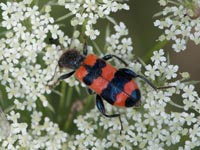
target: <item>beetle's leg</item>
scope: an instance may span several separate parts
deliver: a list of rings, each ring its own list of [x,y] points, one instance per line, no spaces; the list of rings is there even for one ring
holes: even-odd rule
[[[107,60],[108,60],[114,57],[115,58],[119,60],[121,62],[126,66],[128,66],[128,65],[124,60],[117,56],[112,54],[109,54],[104,56],[103,55],[102,59]]]
[[[57,79],[57,82],[56,80],[53,84],[47,85],[51,88],[54,87],[56,84],[62,80],[66,79],[73,75],[75,72],[76,71],[72,71],[72,72],[62,75]]]
[[[91,95],[95,93],[89,88],[87,88],[88,95],[89,94]]]
[[[87,43],[85,38],[84,37],[83,48],[83,55],[87,56],[88,51],[87,48]]]
[[[175,87],[176,86],[169,86],[157,87],[149,80],[145,77],[141,75],[136,74],[135,72],[129,69],[125,68],[118,69],[120,70],[118,71],[122,72],[122,74],[124,74],[130,77],[135,78],[139,77],[140,78],[146,82],[148,84],[155,90],[159,89],[163,89]]]
[[[96,105],[99,111],[106,117],[113,118],[114,117],[118,117],[121,125],[120,135],[123,129],[122,123],[121,119],[120,114],[114,114],[110,115],[106,114],[104,104],[102,98],[98,95],[96,95]]]
[[[107,115],[105,111],[104,103],[103,102],[102,98],[98,95],[96,95],[96,105],[98,109],[104,116],[109,117],[118,117],[121,115],[119,114]]]
[[[49,39],[50,44],[55,44],[57,46],[61,45],[59,41],[59,38],[53,39],[51,36]]]

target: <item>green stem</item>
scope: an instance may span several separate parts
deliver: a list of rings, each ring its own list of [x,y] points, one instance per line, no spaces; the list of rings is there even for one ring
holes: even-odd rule
[[[71,116],[70,115],[70,110],[72,109],[70,109],[72,102],[72,96],[74,87],[69,87],[67,91],[67,95],[65,101],[64,108],[67,109],[67,114],[63,114],[68,116],[66,117],[62,117],[67,119],[66,120],[65,122],[64,120],[64,130],[68,130],[72,122],[73,117]]]
[[[175,103],[172,101],[170,101],[169,104],[171,104],[171,105],[176,107],[179,108],[184,109],[184,107]]]
[[[69,109],[70,103],[71,105],[72,98],[73,88],[75,87],[69,87],[67,91],[67,96],[65,102],[65,108]]]
[[[73,15],[72,13],[69,13],[65,15],[60,17],[59,18],[55,20],[55,24],[56,23],[65,19]]]
[[[82,34],[83,38],[85,35],[84,34],[86,30],[86,26],[88,21],[87,22],[87,18],[83,23],[82,26],[81,31],[83,35]]]
[[[61,112],[63,105],[64,107],[65,99],[66,87],[66,83],[64,82],[62,82],[61,85],[61,95],[59,103],[59,109]]]
[[[107,16],[106,15],[106,19],[112,23],[112,24],[117,25],[117,24],[114,18]]]
[[[179,105],[175,103],[172,101],[170,101],[169,104],[171,104],[171,105],[176,107],[179,108],[184,109],[184,106]],[[190,107],[191,109],[195,111],[199,114],[199,111],[192,107]]]
[[[178,2],[177,2],[170,0],[168,2],[174,5],[178,6],[182,3]]]
[[[152,55],[152,53],[156,50],[158,50],[164,47],[168,42],[169,41],[166,40],[158,42],[150,51],[149,49],[148,53],[144,56],[143,60],[146,62],[149,60]]]
[[[102,52],[99,47],[95,41],[92,41],[92,43],[99,54],[102,54]]]

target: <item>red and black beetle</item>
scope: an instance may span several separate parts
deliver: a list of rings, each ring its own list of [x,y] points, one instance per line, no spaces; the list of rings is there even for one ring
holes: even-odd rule
[[[84,45],[83,50],[83,55],[78,51],[74,49],[68,50],[62,54],[58,62],[59,68],[69,68],[73,70],[72,72],[63,75],[59,77],[55,84],[61,80],[68,78],[72,75],[75,74],[76,79],[86,84],[88,88],[89,93],[96,92],[96,105],[98,109],[104,116],[109,117],[119,117],[121,125],[121,129],[123,128],[120,116],[120,114],[114,114],[110,115],[106,114],[106,112],[102,98],[112,105],[116,106],[125,107],[132,107],[136,105],[140,102],[141,95],[137,83],[132,79],[139,77],[147,83],[154,89],[167,88],[172,86],[162,87],[158,88],[155,86],[147,79],[143,76],[137,74],[131,70],[126,68],[117,69],[108,63],[106,61],[114,57],[124,64],[127,65],[125,61],[118,57],[119,56],[109,54],[101,58],[93,54],[87,55],[87,47],[88,46]]]

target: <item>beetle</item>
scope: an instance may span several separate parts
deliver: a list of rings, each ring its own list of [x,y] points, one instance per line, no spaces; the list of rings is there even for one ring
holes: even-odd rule
[[[103,100],[107,101],[111,105],[122,107],[132,107],[138,105],[140,102],[141,94],[138,86],[134,79],[139,77],[152,87],[154,90],[160,89],[172,87],[172,86],[161,87],[157,87],[145,77],[136,73],[130,69],[124,68],[118,69],[105,61],[114,58],[118,59],[122,63],[127,66],[127,63],[119,57],[115,55],[111,54],[106,55],[101,58],[93,54],[87,55],[87,46],[88,45],[84,44],[83,49],[83,55],[78,50],[74,49],[70,49],[64,52],[61,56],[58,61],[58,66],[60,69],[69,68],[74,70],[66,74],[60,76],[51,86],[53,86],[60,81],[70,77],[74,74],[77,79],[87,85],[88,91],[91,95],[94,91],[96,94],[96,105],[99,111],[106,117],[112,118],[115,117],[119,117],[121,127],[120,134],[123,128],[121,119],[119,114],[107,114],[104,105]]]

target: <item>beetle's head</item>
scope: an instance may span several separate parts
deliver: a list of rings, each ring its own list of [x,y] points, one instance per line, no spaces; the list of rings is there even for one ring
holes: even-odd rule
[[[81,64],[83,62],[84,56],[77,51],[77,50],[72,49],[70,50],[69,50],[63,53],[60,58],[58,62],[58,66],[62,69],[63,68],[69,68],[74,70],[78,68]]]

